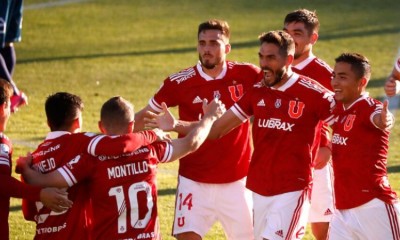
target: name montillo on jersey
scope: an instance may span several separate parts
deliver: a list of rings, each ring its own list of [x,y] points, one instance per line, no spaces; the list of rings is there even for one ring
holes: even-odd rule
[[[291,132],[293,128],[296,125],[290,123],[281,121],[281,119],[275,118],[271,118],[267,119],[258,119],[258,127],[263,128],[267,128],[280,130],[287,131]]]
[[[131,176],[139,174],[146,173],[149,171],[149,166],[147,162],[146,161],[143,161],[139,162],[135,162],[123,165],[120,165],[112,167],[107,168],[108,178],[112,179]]]
[[[332,144],[344,145],[348,145],[347,144],[348,137],[344,137],[339,135],[339,133],[338,135],[337,133],[333,135],[332,140]]]

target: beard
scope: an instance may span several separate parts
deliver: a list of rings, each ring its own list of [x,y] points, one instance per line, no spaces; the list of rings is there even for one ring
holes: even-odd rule
[[[218,63],[212,63],[208,60],[203,60],[203,59],[199,53],[199,59],[203,67],[209,70],[211,70],[215,68],[217,64]]]
[[[267,70],[274,73],[275,77],[273,81],[272,82],[268,82],[265,80],[265,76],[263,79],[263,85],[270,87],[272,87],[279,83],[282,79],[285,73],[286,73],[285,69],[279,69],[279,70],[275,72],[268,68],[264,68],[262,69],[263,71]]]

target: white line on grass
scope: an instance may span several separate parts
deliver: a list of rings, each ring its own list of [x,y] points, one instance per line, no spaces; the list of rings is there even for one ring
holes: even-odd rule
[[[33,4],[28,5],[24,6],[24,10],[31,10],[47,8],[61,6],[63,5],[76,3],[85,2],[89,0],[58,0],[60,1],[49,2]]]

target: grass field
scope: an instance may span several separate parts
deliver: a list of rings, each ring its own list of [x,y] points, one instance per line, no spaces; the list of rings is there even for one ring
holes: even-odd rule
[[[383,81],[392,69],[394,59],[398,52],[400,41],[400,27],[398,18],[400,10],[399,0],[339,0],[335,1],[313,0],[296,1],[292,0],[223,0],[219,1],[157,0],[69,0],[64,1],[48,0],[25,0],[25,6],[22,42],[16,45],[18,60],[14,77],[19,86],[29,97],[29,105],[12,116],[6,133],[14,142],[14,158],[33,150],[44,137],[48,130],[45,119],[43,103],[48,95],[58,91],[66,91],[80,95],[85,102],[84,121],[84,131],[97,131],[100,105],[111,96],[120,95],[133,102],[138,110],[145,106],[148,100],[158,88],[165,77],[172,73],[195,64],[198,58],[195,49],[198,23],[210,18],[220,18],[228,21],[232,31],[231,43],[233,49],[228,58],[232,60],[250,62],[258,64],[257,54],[258,48],[257,36],[262,32],[272,30],[281,29],[284,16],[290,11],[301,7],[317,10],[321,23],[320,38],[314,49],[315,54],[332,65],[336,56],[345,51],[359,52],[371,59],[373,70],[372,78],[368,90],[373,97],[383,96]],[[172,222],[177,169],[177,163],[162,165],[158,176],[159,190],[159,204],[162,232],[165,239],[172,239],[169,235]],[[32,239],[34,232],[34,225],[23,220],[19,200],[13,199],[9,221],[10,223],[11,239]],[[396,124],[391,136],[389,162],[390,180],[393,187],[400,195],[400,124]],[[204,239],[225,239],[220,226],[216,225]],[[304,239],[312,239],[309,232]],[[400,114],[395,110],[398,119]]]

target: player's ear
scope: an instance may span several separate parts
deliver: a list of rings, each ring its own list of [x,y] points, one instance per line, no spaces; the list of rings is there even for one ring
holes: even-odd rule
[[[319,36],[318,33],[314,32],[313,32],[311,36],[311,44],[313,44],[314,45],[317,41]]]
[[[230,53],[231,49],[231,45],[229,43],[225,45],[225,54],[226,54]]]
[[[101,121],[99,121],[98,124],[99,130],[102,132],[100,133],[106,134],[105,128],[104,127]]]
[[[131,133],[132,133],[134,129],[134,123],[135,121],[134,120],[128,123],[128,131],[126,132]]]

